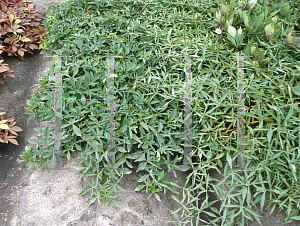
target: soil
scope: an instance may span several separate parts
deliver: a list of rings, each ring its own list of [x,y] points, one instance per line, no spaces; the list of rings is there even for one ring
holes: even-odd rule
[[[89,185],[80,176],[80,171],[69,167],[80,162],[78,152],[73,152],[69,161],[63,159],[64,170],[53,170],[51,176],[46,170],[40,171],[33,167],[29,170],[26,162],[18,163],[21,159],[19,156],[26,146],[31,146],[30,141],[40,134],[33,128],[45,128],[48,124],[42,124],[35,116],[27,126],[28,115],[24,115],[26,103],[38,88],[33,84],[38,84],[41,76],[51,66],[52,58],[41,53],[36,55],[25,54],[24,62],[15,57],[3,56],[10,69],[14,71],[16,77],[4,81],[5,84],[0,86],[1,107],[5,107],[5,117],[14,116],[17,125],[24,130],[18,133],[18,146],[11,144],[0,144],[0,226],[59,226],[86,226],[97,225],[104,226],[108,225],[119,226],[159,226],[174,225],[167,222],[180,220],[181,211],[177,212],[178,219],[170,212],[178,209],[182,206],[172,199],[171,194],[182,200],[182,189],[176,188],[179,194],[175,194],[167,190],[166,194],[160,191],[161,202],[157,201],[154,196],[149,197],[143,192],[135,192],[134,188],[140,184],[136,181],[144,172],[135,172],[139,164],[133,164],[134,168],[132,173],[124,176],[119,185],[125,190],[117,192],[120,196],[116,198],[122,205],[123,209],[117,208],[111,203],[105,207],[96,202],[90,206],[87,206],[91,197],[89,192],[79,197],[79,193]],[[271,217],[269,214],[271,208],[266,209],[268,202],[262,212],[258,210],[253,210],[262,215],[261,221],[264,226],[283,226],[285,211],[278,213],[277,207]],[[166,179],[178,180],[178,185],[183,186],[187,177],[190,172],[176,171],[177,179],[169,172]],[[43,12],[48,5],[57,2],[40,0],[33,0],[39,12]],[[208,172],[211,176],[221,180],[222,176],[214,170]],[[247,222],[247,225],[255,226],[260,224]],[[209,201],[215,200],[216,196],[211,195]],[[219,208],[220,203],[216,203],[215,207]],[[287,225],[300,225],[295,223]]]

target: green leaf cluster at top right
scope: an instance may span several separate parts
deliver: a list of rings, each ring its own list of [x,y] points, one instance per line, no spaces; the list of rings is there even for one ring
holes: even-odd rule
[[[300,15],[299,11],[300,1],[292,1],[290,2],[274,0],[270,1],[260,0],[261,1],[253,0],[245,0],[236,2],[235,0],[231,0],[229,5],[226,1],[221,1],[221,9],[215,13],[216,30],[215,33],[222,37],[225,31],[227,34],[227,38],[238,51],[244,49],[243,46],[247,46],[249,55],[258,58],[260,52],[249,51],[252,46],[248,44],[255,43],[266,44],[263,42],[270,42],[275,46],[279,43],[295,48],[300,48],[299,27],[299,21]],[[259,61],[252,64],[258,66],[263,63],[263,58]]]

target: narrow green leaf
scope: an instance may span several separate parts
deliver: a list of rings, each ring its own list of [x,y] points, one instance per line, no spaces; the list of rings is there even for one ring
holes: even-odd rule
[[[212,217],[217,217],[215,214],[207,211],[203,211],[203,212]]]
[[[53,153],[52,158],[52,165],[55,166],[56,166],[56,157]]]
[[[272,138],[273,131],[271,127],[270,128],[267,134],[267,135],[268,140],[269,146]]]
[[[134,140],[135,140],[141,144],[143,144],[143,143],[134,133],[132,136]]]
[[[160,196],[155,193],[154,194],[156,199],[161,202]]]
[[[138,185],[135,189],[135,191],[139,191],[143,189],[146,185]]]
[[[190,166],[188,165],[179,165],[181,166],[176,166],[175,168],[180,171],[186,171],[190,169]]]
[[[113,203],[116,207],[123,208],[120,203],[121,202],[119,202],[116,200],[112,200]]]
[[[124,191],[125,191],[121,186],[117,185],[116,185],[119,190]]]
[[[78,170],[82,170],[86,169],[86,167],[81,165],[76,164],[74,165],[70,166]]]
[[[81,136],[81,132],[79,128],[73,124],[73,129],[74,133],[78,136]]]
[[[176,196],[172,195],[171,196],[176,202],[181,203]]]
[[[92,172],[86,172],[88,173],[84,173],[83,176],[95,176],[98,175]]]
[[[34,115],[32,115],[28,118],[27,123],[28,126],[30,120],[32,119]]]
[[[133,168],[132,164],[128,161],[126,159],[126,163],[128,167]]]
[[[157,138],[159,145],[161,145],[163,140],[162,139],[161,135],[159,134],[157,134]]]
[[[244,203],[246,195],[247,195],[247,187],[244,187],[242,193],[242,197],[243,203]]]
[[[70,151],[68,151],[67,156],[68,161],[70,158]]]
[[[210,207],[212,210],[213,211],[218,214],[221,212],[216,208],[214,207]]]
[[[148,174],[147,174],[143,176],[136,181],[140,182],[144,181],[150,176]]]
[[[122,153],[126,153],[128,152],[124,149],[126,148],[121,147],[117,147],[117,150]]]
[[[86,188],[88,189],[84,189],[79,195],[79,196],[83,195],[88,192],[88,191],[92,189],[93,188]]]
[[[158,133],[162,130],[163,126],[164,125],[160,122],[162,121],[159,121],[158,132]]]
[[[51,169],[49,164],[48,161],[46,167],[49,174],[51,175]]]
[[[142,122],[140,122],[141,126],[149,132],[149,129],[146,123]]]
[[[247,211],[251,213],[254,217],[263,217],[261,216],[250,209],[247,208]]]
[[[125,117],[124,116],[123,123],[120,129],[122,132],[126,132],[127,128],[127,121]]]
[[[152,126],[148,125],[151,130],[152,130],[155,135],[157,135],[157,132]]]
[[[97,198],[96,196],[95,199],[94,197],[91,201],[90,199],[89,206],[95,202]]]
[[[75,67],[74,65],[73,72],[73,76],[74,76],[78,74],[78,71],[79,69],[77,65]]]
[[[227,152],[227,158],[226,156],[227,162],[228,162],[231,169],[232,169],[232,159],[230,155],[229,156],[229,152]]]
[[[224,155],[224,153],[220,153],[222,154],[218,154],[214,159],[219,159],[223,157]]]
[[[159,181],[164,178],[164,170],[160,172],[158,176],[158,181]]]
[[[133,136],[132,131],[130,126],[129,129],[129,133],[130,139],[133,139]]]
[[[275,203],[270,213],[270,216],[272,214],[276,206],[276,205]]]
[[[283,125],[284,124],[285,124],[293,114],[294,112],[293,108],[291,107],[286,117],[285,118]]]
[[[295,216],[291,217],[291,219],[298,220],[300,221],[300,216]]]
[[[264,207],[265,197],[265,192],[264,192],[261,198],[261,212],[263,208]]]

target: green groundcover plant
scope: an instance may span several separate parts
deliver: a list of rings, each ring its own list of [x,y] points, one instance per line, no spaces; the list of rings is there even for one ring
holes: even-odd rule
[[[269,193],[273,212],[276,205],[286,210],[286,223],[300,219],[298,204],[300,200],[299,172],[300,162],[300,119],[299,98],[300,94],[299,73],[299,3],[280,1],[208,1],[193,0],[161,1],[127,1],[74,0],[48,7],[44,24],[48,31],[43,51],[62,57],[62,87],[64,100],[62,106],[63,135],[62,139],[63,155],[69,159],[71,151],[80,151],[81,164],[72,166],[92,181],[86,180],[90,187],[82,191],[80,196],[90,191],[93,198],[89,204],[102,200],[106,206],[111,200],[115,206],[122,207],[115,199],[116,188],[123,190],[118,184],[124,174],[131,174],[132,162],[139,162],[138,170],[145,173],[138,181],[142,183],[134,190],[145,191],[160,201],[159,192],[168,189],[176,194],[177,181],[165,180],[166,173],[171,172],[177,177],[175,170],[185,170],[183,165],[184,109],[184,59],[174,55],[196,55],[200,57],[192,57],[192,104],[193,168],[186,182],[193,180],[190,187],[183,186],[183,201],[171,196],[183,206],[182,222],[172,222],[178,225],[195,222],[197,226],[201,221],[210,225],[244,225],[247,219],[256,219],[261,225],[260,216],[251,209],[259,204],[262,208]],[[107,117],[105,101],[79,101],[79,99],[97,100],[106,98],[107,55],[124,56],[115,60],[115,135],[116,167],[124,170],[103,170],[106,166],[106,139]],[[237,74],[236,53],[248,55],[245,61],[245,155],[247,171],[233,170],[232,165],[236,158],[236,106]],[[46,122],[54,122],[54,102],[52,93],[54,88],[54,66],[42,76],[39,89],[28,102],[28,122],[36,114]],[[21,156],[30,165],[42,170],[43,164],[51,174],[49,163],[55,164],[54,151],[55,133],[47,127],[38,138],[39,142],[32,142],[36,146],[26,147]],[[224,168],[224,180],[209,177],[208,170]],[[219,200],[208,202],[208,192],[215,193]],[[229,193],[221,190],[223,182],[229,187]],[[206,194],[203,203],[198,202],[201,194]],[[222,203],[220,209],[212,206],[218,201]],[[208,220],[199,217],[203,213]],[[75,102],[69,98],[79,98]]]

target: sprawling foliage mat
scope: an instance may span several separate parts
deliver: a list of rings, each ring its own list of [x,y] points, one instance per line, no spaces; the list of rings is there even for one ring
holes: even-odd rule
[[[286,210],[286,223],[299,220],[300,186],[299,182],[300,153],[299,64],[300,57],[298,41],[299,29],[299,3],[279,1],[214,1],[208,0],[142,1],[71,0],[48,8],[44,25],[48,30],[44,52],[61,56],[62,64],[61,68],[63,97],[62,113],[63,127],[62,145],[65,155],[69,160],[71,151],[80,151],[81,164],[73,166],[89,179],[90,188],[84,190],[81,194],[91,191],[93,198],[90,203],[103,200],[106,206],[110,201],[121,208],[113,193],[122,188],[112,181],[119,180],[131,171],[133,162],[139,162],[138,171],[144,172],[135,191],[145,191],[160,201],[159,192],[168,189],[176,193],[176,181],[165,180],[166,172],[172,172],[176,176],[175,169],[184,170],[183,163],[185,58],[174,55],[196,55],[200,57],[192,57],[192,96],[193,170],[187,179],[192,181],[192,186],[183,188],[183,200],[174,199],[182,204],[183,213],[181,223],[205,221],[199,214],[205,214],[207,225],[245,225],[245,220],[254,218],[260,222],[259,215],[252,210],[254,206],[263,208],[268,193],[273,211],[276,205]],[[115,57],[115,135],[116,167],[124,170],[103,170],[106,166],[106,149],[107,107],[105,101],[94,101],[106,98],[107,55],[124,56],[120,58]],[[246,167],[254,170],[234,170],[233,163],[236,157],[237,77],[237,54],[249,56],[244,60],[245,122],[245,153]],[[53,107],[54,65],[41,79],[39,89],[28,102],[29,120],[36,114],[45,121],[53,122],[55,115]],[[35,146],[25,148],[21,158],[40,169],[45,163],[49,171],[49,163],[54,161],[53,155],[55,134],[47,126]],[[208,170],[224,168],[224,179],[220,181],[208,175]],[[216,194],[219,199],[208,203],[208,191]],[[228,185],[229,191],[223,192],[222,183]],[[220,209],[213,206],[218,200],[221,204]]]

